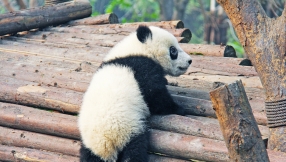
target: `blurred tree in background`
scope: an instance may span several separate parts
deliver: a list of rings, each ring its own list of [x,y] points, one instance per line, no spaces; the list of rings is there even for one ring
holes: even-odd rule
[[[190,43],[226,44],[232,45],[236,50],[240,58],[245,53],[241,46],[229,20],[222,8],[215,0],[89,0],[93,8],[93,12],[92,17],[101,14],[114,12],[117,15],[121,23],[130,22],[157,21],[180,20],[184,22],[186,28],[189,28],[192,32],[193,36]],[[0,13],[10,12],[22,9],[30,8],[44,5],[45,0],[0,0]],[[259,0],[265,11],[269,17],[277,17],[282,13],[285,0]]]

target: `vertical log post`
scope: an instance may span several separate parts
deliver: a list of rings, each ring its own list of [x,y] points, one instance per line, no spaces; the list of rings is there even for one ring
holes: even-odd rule
[[[244,89],[243,85],[241,81],[237,81],[228,85],[221,85],[217,88],[209,93],[218,119],[220,124],[221,130],[223,134],[229,153],[230,159],[233,161],[246,162],[250,161],[269,162],[269,160],[264,143],[263,143],[260,132],[257,125]]]

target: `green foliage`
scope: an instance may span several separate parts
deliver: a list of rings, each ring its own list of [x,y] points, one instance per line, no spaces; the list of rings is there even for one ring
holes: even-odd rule
[[[111,0],[111,1],[105,10],[106,13],[110,13],[113,12],[116,7],[117,7],[121,10],[125,10],[128,11],[132,6],[132,5],[129,0]]]
[[[2,14],[6,12],[6,10],[4,6],[0,5],[0,14]]]
[[[237,55],[237,57],[241,58],[244,57],[245,52],[244,49],[240,43],[238,39],[236,34],[235,33],[234,29],[231,26],[228,30],[227,34],[228,40],[227,45],[231,45],[235,50]]]
[[[241,42],[234,41],[230,41],[232,42],[228,42],[227,44],[232,46],[235,50],[238,58],[240,58],[244,57],[245,51],[244,53],[244,49],[240,43]]]
[[[142,0],[138,1],[134,0],[110,0],[107,6],[106,5],[105,13],[116,13],[119,18],[120,22],[124,23],[125,22],[131,22],[150,21],[158,21],[159,19],[159,12],[160,10],[158,2],[155,0]],[[92,17],[93,16],[97,16],[95,15],[101,14],[93,9]],[[97,1],[95,0],[90,0],[90,3],[93,4]]]

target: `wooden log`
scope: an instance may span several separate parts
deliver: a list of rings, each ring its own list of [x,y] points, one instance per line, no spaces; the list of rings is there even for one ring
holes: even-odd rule
[[[184,23],[180,20],[174,20],[172,21],[168,21],[152,22],[141,22],[129,23],[119,24],[115,24],[101,25],[102,27],[109,28],[138,28],[139,25],[152,26],[156,26],[165,29],[177,29],[184,28]]]
[[[227,150],[223,141],[213,140],[205,138],[198,137],[169,132],[156,130],[152,129],[150,132],[150,140],[149,145],[150,151],[154,151],[160,153],[170,155],[184,159],[195,159],[204,161],[223,162],[229,161]]]
[[[80,33],[99,34],[105,34],[103,35],[110,34],[114,34],[127,36],[128,35],[131,33],[136,31],[136,28],[107,28],[103,27],[100,25],[96,26],[86,25],[80,25],[78,26],[59,27],[55,27],[45,28],[44,31],[62,32],[69,33]],[[164,29],[171,33],[176,37],[184,37],[188,43],[191,39],[192,35],[191,31],[187,28],[183,28],[179,29]],[[75,20],[78,21],[80,20]]]
[[[153,154],[149,154],[149,162],[191,162],[191,160],[183,160],[169,157],[165,156],[161,156]]]
[[[52,113],[48,111],[41,110],[35,109],[29,107],[12,104],[4,103],[0,103],[0,125],[17,129],[25,130],[57,136],[70,138],[75,139],[79,139],[79,133],[76,122],[77,118],[74,116],[66,115],[58,113]],[[218,120],[209,118],[190,116],[186,117],[175,115],[171,115],[169,116],[154,116],[150,118],[150,124],[152,128],[185,134],[208,138],[219,140],[223,140],[223,138],[219,128]],[[265,126],[258,126],[265,138],[268,138],[269,134],[269,129]]]
[[[3,127],[0,126],[0,144],[4,145],[8,145],[20,147],[25,147],[29,148],[45,150],[53,152],[61,153],[66,155],[79,156],[80,142],[80,141],[62,138],[43,134],[20,130]]]
[[[198,137],[163,131],[152,129],[150,135],[150,141],[149,145],[150,151],[154,151],[160,153],[170,155],[184,159],[195,159],[205,161],[221,162],[225,161],[229,162],[230,161],[227,149],[224,142],[221,141]],[[286,154],[280,152],[276,152],[271,150],[267,150],[269,157],[271,162],[282,162],[286,161]]]
[[[88,1],[77,1],[73,2],[62,3],[57,5],[31,9],[29,10],[24,10],[0,15],[0,35],[2,35],[24,31],[37,28],[42,28],[47,26],[61,24],[67,22],[71,20],[78,19],[86,17],[90,15],[92,9]]]
[[[88,17],[83,19],[71,21],[67,24],[72,25],[76,25],[74,26],[81,25],[94,25],[111,24],[115,24],[119,23],[117,15],[113,13],[109,13],[107,14],[100,15],[93,17]]]
[[[65,155],[57,153],[50,152],[27,148],[19,147],[12,146],[0,145],[0,160],[8,161],[12,161],[19,160],[27,161],[44,162],[42,161],[49,162],[79,162],[79,158],[77,157]],[[186,162],[190,160],[182,160],[174,158],[173,158],[151,154],[149,156],[149,162]]]
[[[83,93],[77,92],[75,91],[59,89],[55,87],[41,86],[37,83],[14,79],[13,77],[7,77],[1,76],[0,81],[0,89],[6,89],[0,92],[0,101],[2,101],[23,104],[38,107],[53,109],[58,111],[63,112],[77,113],[79,109],[82,99]]]
[[[175,100],[178,103],[183,107],[184,107],[187,114],[197,115],[202,116],[216,117],[215,115],[215,111],[211,108],[212,106],[210,101],[201,99],[195,99],[190,97],[186,97],[182,96],[172,95],[172,96]]]
[[[180,43],[188,43],[189,41],[189,40],[183,37],[176,37],[177,41]]]
[[[59,46],[54,43],[46,42],[42,43],[37,41],[23,39],[16,42],[18,43],[8,40],[3,40],[0,49],[1,52],[6,55],[5,58],[9,57],[13,58],[12,54],[16,56],[37,56],[33,58],[40,58],[34,60],[46,61],[50,61],[52,60],[57,61],[61,61],[64,65],[68,64],[64,62],[76,63],[78,68],[78,64],[87,60],[92,63],[97,65],[101,64],[104,57],[108,52],[110,48],[98,46],[92,47],[80,47],[76,45],[72,44],[68,44],[68,46]],[[70,64],[70,69],[75,67]],[[19,62],[24,61],[22,58]],[[11,61],[7,60],[3,59],[6,61]],[[28,57],[25,58],[28,60]]]
[[[192,35],[191,31],[187,28],[182,28],[180,29],[166,29],[167,31],[171,33],[176,37],[184,37],[188,43],[191,39],[192,37]]]
[[[154,129],[155,129],[172,132],[200,137],[223,141],[224,139],[220,130],[219,124],[218,120],[213,118],[201,117],[189,115],[187,117],[175,115],[169,115],[165,116],[152,116],[150,119],[150,126]],[[269,137],[269,131],[268,127],[264,126],[259,126],[259,130],[260,130],[265,140]]]
[[[182,44],[180,45],[184,51],[190,54],[199,55],[209,56],[224,57],[237,57],[236,54],[236,53],[233,47],[228,45],[224,46],[220,45],[213,45],[195,44]]]
[[[4,76],[0,78],[0,88],[5,89],[5,91],[0,91],[0,101],[16,103],[33,106],[46,108],[56,110],[62,112],[77,113],[80,107],[82,99],[83,93],[61,88],[56,88],[55,83],[54,85],[46,86],[43,85],[39,86],[39,83],[35,83],[17,79],[13,78],[13,73],[12,77],[8,77]],[[196,98],[180,96],[176,95],[171,95],[176,102],[184,107],[187,114],[191,114],[195,115],[216,117],[215,113],[213,109],[210,101]],[[256,118],[257,122],[264,125],[266,124],[266,118],[265,112],[261,112],[260,110],[253,110]]]
[[[18,129],[30,131],[52,135],[61,137],[65,137],[75,139],[79,139],[79,131],[77,127],[77,118],[74,116],[43,110],[33,108],[14,104],[0,102],[0,125],[3,126]]]
[[[228,156],[227,154],[227,150],[224,143],[220,141],[197,137],[162,131],[156,130],[151,130],[150,135],[150,151],[177,157],[184,159],[195,159],[213,161],[227,161]],[[74,140],[65,139],[61,139],[59,143],[59,137],[45,135],[23,131],[0,127],[0,135],[1,143],[9,143],[9,145],[14,145],[22,147],[27,147],[31,148],[44,149],[50,151],[57,151],[58,153],[65,152],[77,152],[79,149],[79,143],[75,144]],[[274,154],[276,160],[283,160],[286,156],[278,152]],[[78,152],[73,155],[78,157]],[[68,149],[63,148],[68,146]],[[272,157],[271,152],[269,157]],[[61,144],[61,147],[57,146]],[[9,134],[6,133],[8,130]],[[0,155],[2,153],[0,150]]]
[[[241,58],[227,57],[217,57],[209,56],[197,55],[193,55],[191,56],[194,63],[194,61],[203,62],[216,62],[217,64],[226,63],[233,65],[250,66],[252,66],[251,62],[248,61],[251,61],[245,58]],[[191,65],[193,65],[192,63]]]
[[[176,86],[173,86],[167,85],[167,88],[170,93],[174,95],[181,96],[196,98],[206,100],[210,100],[209,92],[205,90],[200,90],[184,88]]]
[[[180,77],[176,77],[166,76],[167,79],[169,83],[169,85],[177,86],[185,88],[195,89],[202,90],[208,90],[208,91],[212,90],[212,87],[215,82],[219,82],[230,83],[235,81],[239,79],[241,79],[248,92],[249,87],[250,88],[255,89],[259,89],[259,91],[263,92],[263,87],[258,76],[232,76],[214,75],[210,75],[207,73],[201,73],[195,74],[195,73],[191,75],[181,75]],[[261,97],[265,97],[265,94],[262,94]]]
[[[84,48],[61,48],[47,47],[51,50],[43,50],[47,48],[43,43],[39,44],[42,46],[34,45],[26,45],[20,42],[18,46],[13,46],[9,48],[11,41],[3,41],[6,46],[2,47],[6,49],[0,49],[0,50],[8,52],[20,53],[21,52],[26,55],[35,55],[45,57],[49,57],[54,59],[75,62],[79,63],[85,61],[83,60],[88,60],[92,63],[98,65],[102,62],[103,58],[106,54],[109,49],[105,48],[98,48],[98,51],[94,48],[82,49]],[[242,59],[236,59],[232,60],[228,58],[224,59],[216,57],[212,62],[210,58],[202,59],[205,57],[194,57],[193,62],[186,74],[197,73],[193,67],[196,67],[200,69],[207,69],[219,71],[219,73],[226,72],[231,75],[243,76],[256,76],[257,74],[254,67],[246,67],[235,64]],[[30,48],[34,48],[33,52],[29,52]],[[92,52],[95,51],[93,56]],[[54,41],[53,39],[50,41]]]
[[[26,35],[22,37],[13,37],[15,40],[20,41],[26,42],[31,41],[31,43],[39,44],[44,43],[51,46],[58,47],[63,47],[67,48],[72,45],[75,45],[75,47],[81,47],[79,48],[90,47],[94,47],[98,46],[107,47],[112,47],[114,46],[123,39],[125,38],[125,36],[119,35],[110,35],[90,34],[82,33],[78,34],[74,33],[66,33],[42,32],[38,31],[31,34]],[[177,40],[185,42],[187,38],[176,37]],[[42,39],[43,35],[45,36],[45,39]],[[7,39],[12,39],[10,38],[4,38]]]
[[[25,80],[30,82],[34,82],[35,85],[51,86],[56,87],[69,89],[82,92],[86,91],[86,90],[93,75],[92,71],[86,72],[84,71],[91,70],[86,68],[85,63],[81,63],[80,65],[76,64],[75,65],[71,64],[64,64],[66,63],[61,61],[49,60],[43,59],[43,61],[39,60],[33,60],[33,55],[32,57],[24,56],[24,57],[23,61],[16,61],[19,59],[23,58],[23,57],[10,58],[9,62],[5,60],[0,62],[0,76],[4,76],[9,77],[13,76],[14,79]],[[96,70],[98,68],[88,64],[88,67],[92,67],[92,70]],[[62,65],[58,64],[62,63]],[[64,66],[69,65],[71,66]],[[72,68],[74,69],[69,69]]]
[[[78,157],[65,155],[59,153],[49,152],[41,150],[26,148],[12,146],[0,145],[0,160],[3,161],[24,161],[29,162],[27,161],[34,162],[79,162],[79,158]]]
[[[237,75],[238,76],[256,76],[258,75],[253,66],[242,66],[238,64],[234,64],[231,62],[227,62],[228,60],[232,60],[230,59],[226,58],[224,63],[220,59],[217,63],[215,59],[215,58],[212,60],[200,59],[200,57],[194,57],[193,61],[190,68],[188,69],[192,70],[191,66],[192,67],[194,67],[202,69],[207,69],[214,70],[222,72],[232,73]],[[190,74],[191,72],[192,71],[187,71],[186,74]],[[204,58],[203,56],[202,58]]]
[[[241,81],[235,81],[237,82],[228,85],[224,85],[210,92],[211,99],[218,118],[229,153],[231,161],[269,161],[265,146],[261,138],[261,135],[256,123],[253,115],[251,111],[251,108]]]

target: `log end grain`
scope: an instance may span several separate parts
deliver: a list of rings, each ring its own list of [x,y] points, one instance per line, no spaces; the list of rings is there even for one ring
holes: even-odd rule
[[[253,66],[252,63],[249,59],[243,59],[239,64],[239,65],[244,66]]]
[[[110,24],[115,24],[119,23],[119,21],[117,15],[113,13],[110,14],[108,19]]]
[[[176,21],[172,21],[172,23],[174,23],[176,29],[184,28],[184,23],[180,20]]]
[[[182,33],[181,37],[184,37],[187,41],[188,42],[191,40],[192,36],[192,34],[190,30],[186,28]]]
[[[233,57],[237,58],[236,52],[234,48],[231,46],[227,45],[225,48],[224,55],[224,57]]]

